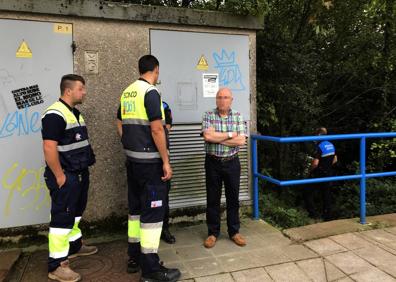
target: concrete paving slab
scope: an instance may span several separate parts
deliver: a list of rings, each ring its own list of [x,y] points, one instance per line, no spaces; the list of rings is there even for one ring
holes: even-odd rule
[[[290,281],[288,282],[297,281],[299,282],[304,281],[309,281],[309,277],[294,263],[287,263],[283,264],[265,267],[265,269],[274,281]]]
[[[338,280],[335,281],[337,282],[356,282],[354,280],[348,277],[343,277],[345,278],[342,278]]]
[[[203,238],[200,234],[191,232],[190,233],[189,229],[185,230],[181,228],[180,228],[173,230],[173,234],[174,234],[176,238],[176,243],[172,245],[175,247],[190,246],[199,245],[203,245],[203,240],[204,242],[205,237]],[[165,245],[166,243],[161,242]]]
[[[280,232],[274,233],[276,232],[272,232],[268,233],[262,233],[258,235],[264,239],[264,243],[265,245],[276,246],[285,246],[289,245],[293,243],[290,239],[285,236]]]
[[[187,268],[184,264],[183,262],[174,262],[172,263],[165,263],[165,267],[172,268],[178,268],[181,273],[181,278],[179,279],[192,279],[194,276]]]
[[[346,233],[358,232],[380,227],[392,227],[396,226],[396,213],[389,214],[367,217],[366,219],[369,224],[363,225],[359,223],[359,218],[345,219],[318,223],[301,227],[294,228],[283,230],[284,234],[291,239],[296,242],[302,242]],[[396,230],[390,229],[394,232]]]
[[[18,249],[16,250],[0,251],[0,281],[1,281],[5,280],[8,275],[8,274],[12,269],[14,265],[17,261],[21,255],[21,251],[22,250]]]
[[[264,269],[265,268],[259,267],[261,268],[255,268],[241,271],[233,272],[231,274],[235,281],[242,282],[268,282],[273,281],[268,274]]]
[[[220,263],[216,258],[204,258],[206,259],[201,259],[188,261],[184,262],[184,264],[189,272],[194,276],[192,277],[198,277],[217,274],[225,272]]]
[[[304,260],[296,262],[296,263],[312,281],[317,282],[327,282],[326,273],[324,262],[322,258],[314,258],[316,259],[312,259]]]
[[[279,230],[262,220],[246,220],[246,219],[241,221],[241,230],[240,228],[241,233],[252,234],[258,234],[275,233],[279,233]]]
[[[360,234],[365,237],[375,241],[376,242],[386,245],[390,243],[392,243],[396,242],[396,235],[390,233],[385,231],[386,230],[377,229],[379,230],[373,230],[362,232]]]
[[[372,269],[355,274],[351,275],[351,278],[356,281],[361,282],[374,282],[372,281],[381,282],[392,282],[396,281],[396,279],[389,275],[375,268],[372,268]]]
[[[318,257],[319,255],[309,249],[303,245],[298,245],[294,244],[296,245],[290,245],[282,248],[283,252],[292,260],[295,261]]]
[[[210,257],[214,257],[213,253],[211,249],[207,249],[203,246],[198,245],[200,246],[179,247],[175,247],[174,250],[179,258],[183,261],[190,260],[205,258]]]
[[[254,263],[258,266],[266,266],[284,263],[292,261],[290,257],[285,253],[283,252],[281,248],[275,247],[269,247],[265,248],[262,248],[255,251],[252,251],[248,254],[255,259]]]
[[[353,253],[353,252],[349,251],[347,252],[339,253],[328,256],[325,258],[328,260],[348,275],[356,273],[365,271],[373,267],[369,264],[369,263]]]
[[[369,247],[356,250],[353,252],[356,254],[360,257],[366,260],[372,264],[376,266],[395,264],[396,258],[394,255],[376,246],[371,246],[373,247]]]
[[[283,233],[292,240],[296,242],[302,242],[326,237],[340,234],[348,232],[356,232],[362,230],[362,225],[358,223],[356,219],[343,219],[345,220],[340,220],[318,223],[301,227],[294,228],[283,230]]]
[[[231,243],[238,247],[239,250],[244,252],[249,251],[255,250],[258,248],[263,248],[267,246],[268,242],[268,240],[259,235],[248,235],[250,236],[246,236],[246,240],[247,244],[243,247],[237,246],[232,240]]]
[[[381,226],[382,225],[383,227],[390,226],[396,226],[396,213],[391,213],[393,214],[386,214],[382,215],[372,216],[367,217],[367,222],[372,223],[376,223],[377,226]]]
[[[222,267],[226,272],[230,272],[237,271],[242,269],[246,269],[259,266],[262,264],[256,255],[251,253],[246,253],[244,254],[230,254],[223,256],[218,256],[217,259],[220,263]]]
[[[346,276],[346,274],[344,273],[339,269],[331,263],[325,259],[324,258],[324,263],[327,280],[328,281],[336,281],[339,279],[345,278]]]
[[[322,256],[326,256],[329,255],[346,251],[347,249],[333,241],[327,238],[323,238],[325,239],[320,239],[306,242],[303,244],[318,254]]]
[[[180,261],[181,259],[181,257],[177,255],[177,250],[173,248],[167,248],[165,249],[159,249],[158,254],[161,260],[168,263]]]
[[[227,274],[221,274],[204,277],[195,278],[195,282],[234,282],[234,280],[229,273],[225,273]]]
[[[392,227],[388,228],[383,229],[388,232],[396,235],[396,227]]]
[[[357,233],[345,233],[347,234],[335,235],[328,238],[334,241],[340,245],[350,250],[353,250],[372,246],[374,245],[360,236],[354,235]]]

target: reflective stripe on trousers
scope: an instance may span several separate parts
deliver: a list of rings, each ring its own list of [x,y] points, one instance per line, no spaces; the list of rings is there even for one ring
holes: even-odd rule
[[[141,223],[140,225],[141,241],[141,251],[143,254],[156,253],[158,252],[159,245],[163,222],[161,221],[162,222],[152,223]]]
[[[69,252],[69,235],[71,231],[71,229],[61,228],[56,228],[50,227],[48,236],[49,242],[49,256],[52,258],[56,259],[58,258],[67,257],[67,256]]]
[[[69,242],[73,242],[77,240],[82,237],[82,233],[80,228],[79,227],[79,223],[81,219],[81,217],[75,217],[75,222],[73,226],[73,228],[69,234]]]
[[[128,218],[128,242],[131,243],[136,243],[140,242],[140,215],[129,215]]]

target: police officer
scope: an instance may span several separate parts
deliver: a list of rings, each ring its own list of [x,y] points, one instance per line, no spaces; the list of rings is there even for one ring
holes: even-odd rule
[[[121,95],[118,115],[117,126],[127,159],[128,200],[129,208],[128,233],[128,272],[138,272],[141,267],[142,273],[141,281],[177,281],[181,274],[178,269],[169,269],[160,264],[158,251],[166,203],[167,186],[165,182],[171,179],[172,171],[169,161],[168,148],[164,119],[164,109],[158,89],[154,86],[157,82],[159,75],[159,62],[153,55],[145,55],[139,59],[138,63],[140,78],[125,89]]]
[[[316,178],[334,176],[334,166],[337,161],[337,156],[335,152],[335,146],[331,142],[327,141],[320,141],[315,143],[316,145],[316,151],[313,158],[310,169],[310,176]],[[331,182],[324,182],[312,186],[304,190],[304,196],[307,209],[311,217],[315,217],[314,198],[314,193],[315,195],[317,190],[321,196],[322,203],[322,207],[323,219],[326,221],[331,219]],[[325,127],[321,127],[316,130],[315,134],[319,136],[322,135],[327,135],[327,130]],[[311,191],[313,187],[314,191]]]
[[[42,130],[43,146],[46,165],[44,176],[51,198],[51,216],[49,232],[49,244],[48,277],[54,280],[71,282],[80,280],[82,276],[70,269],[68,258],[94,254],[99,250],[95,247],[82,244],[82,235],[79,225],[82,216],[87,204],[89,181],[89,172],[88,167],[95,163],[95,157],[89,142],[87,129],[83,118],[76,105],[81,104],[86,94],[85,81],[81,76],[70,74],[62,77],[60,85],[61,95],[60,99],[49,107],[44,113],[42,119]]]
[[[169,244],[173,244],[176,242],[176,238],[170,233],[169,228],[169,192],[171,187],[171,183],[169,179],[166,183],[167,183],[167,187],[166,204],[165,213],[163,222],[163,226],[161,235],[161,239],[167,243]],[[172,117],[172,112],[170,106],[164,101],[163,100],[163,104],[167,134],[169,134],[170,131],[172,127],[173,118]]]

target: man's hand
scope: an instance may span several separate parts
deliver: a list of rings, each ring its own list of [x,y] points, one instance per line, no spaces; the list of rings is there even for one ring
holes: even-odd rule
[[[66,177],[64,173],[60,175],[61,176],[56,177],[56,181],[58,185],[59,188],[62,188],[66,182]]]
[[[165,182],[166,181],[170,180],[172,177],[173,172],[171,167],[169,163],[170,162],[164,162],[163,167],[163,171],[164,175],[165,176],[161,177],[161,180]]]

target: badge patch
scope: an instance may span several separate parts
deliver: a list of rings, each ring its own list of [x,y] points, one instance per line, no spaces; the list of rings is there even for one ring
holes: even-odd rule
[[[82,138],[81,139],[81,134],[77,133],[76,132],[75,139],[76,141],[80,141]]]
[[[157,200],[159,201],[152,201],[151,204],[151,208],[155,208],[163,206],[162,205],[162,200]]]

